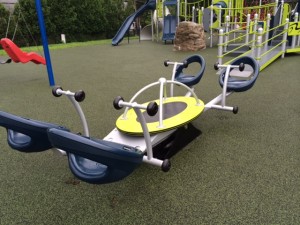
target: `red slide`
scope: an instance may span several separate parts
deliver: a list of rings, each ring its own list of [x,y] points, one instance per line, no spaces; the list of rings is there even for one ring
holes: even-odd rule
[[[24,63],[28,63],[26,62],[32,61],[33,63],[46,65],[46,63],[45,58],[41,56],[36,53],[32,52],[28,53],[24,52],[13,42],[10,39],[6,38],[2,38],[1,40],[1,44],[3,48],[12,60],[17,63],[19,62]]]

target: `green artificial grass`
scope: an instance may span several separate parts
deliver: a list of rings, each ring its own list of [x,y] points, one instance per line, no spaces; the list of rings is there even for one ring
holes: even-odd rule
[[[70,48],[79,47],[89,46],[98,45],[102,45],[111,44],[111,39],[105,39],[101,40],[98,40],[82,42],[74,42],[68,43],[62,44],[64,43],[58,44],[49,44],[49,50],[53,50]],[[22,51],[29,52],[41,52],[42,46],[31,46],[27,47],[21,47]],[[5,51],[1,49],[0,51],[0,55],[2,56],[7,55]],[[135,40],[139,37],[130,37],[131,40]]]
[[[96,45],[107,44],[111,43],[111,40],[107,40],[109,39],[105,40],[90,41],[84,42],[75,42],[63,44],[64,43],[58,44],[50,44],[49,46],[49,50],[53,50],[70,48],[77,47],[89,46]],[[43,47],[41,46],[30,46],[28,47],[21,47],[22,51],[29,52],[41,52]],[[0,51],[0,55],[3,56],[7,55],[7,54],[2,48]]]
[[[40,153],[26,154],[11,150],[6,142],[6,131],[1,128],[0,135],[1,156],[0,161],[0,224],[117,224],[280,224],[299,224],[300,218],[300,141],[299,64],[299,54],[292,54],[278,60],[262,71],[254,87],[247,92],[234,94],[228,98],[227,105],[239,105],[239,113],[235,115],[229,112],[209,110],[192,123],[202,134],[171,159],[172,167],[168,173],[162,172],[159,168],[144,164],[131,175],[120,182],[102,185],[91,185],[75,179],[68,167],[67,158],[51,150]],[[81,104],[88,120],[91,136],[102,138],[115,127],[115,121],[121,112],[114,109],[112,105],[113,99],[120,94],[127,101],[142,87],[163,77],[171,78],[172,68],[163,66],[163,60],[180,61],[192,54],[200,54],[205,58],[207,65],[206,71],[201,81],[195,88],[197,94],[203,101],[207,102],[221,93],[216,73],[213,68],[217,53],[217,48],[208,48],[199,52],[175,52],[170,44],[132,40],[128,45],[126,40],[118,46],[114,47],[109,44],[86,46],[79,48],[59,49],[51,52],[56,84],[73,91],[83,89],[86,93],[86,100]],[[1,110],[23,116],[66,126],[75,132],[81,131],[81,124],[72,106],[64,96],[57,98],[53,97],[49,86],[45,67],[41,65],[12,63],[1,65],[0,100]],[[149,92],[138,101],[157,99],[157,93]]]

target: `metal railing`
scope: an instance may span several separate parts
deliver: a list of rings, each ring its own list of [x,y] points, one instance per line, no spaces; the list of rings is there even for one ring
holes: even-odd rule
[[[252,39],[253,40],[249,41],[249,36],[247,39],[246,35],[250,33],[250,29],[251,25],[247,25],[246,28],[248,31],[243,37],[248,41],[229,51],[226,51],[226,47],[236,39],[228,40],[225,37],[229,35],[232,31],[224,32],[222,28],[219,32],[218,53],[217,58],[219,64],[229,64],[237,58],[234,58],[227,62],[223,63],[224,57],[232,53],[245,46],[251,46],[251,50],[241,55],[249,54],[253,57],[259,62],[262,58],[262,57],[266,56],[273,51],[277,50],[278,52],[277,54],[283,58],[287,48],[286,43],[287,43],[287,39],[289,24],[289,18],[284,23],[270,29],[270,14],[268,14],[265,29],[261,27],[257,29],[257,20],[258,16],[256,14],[254,18]],[[292,45],[291,48],[295,47],[298,43],[299,46],[299,36],[293,37]],[[271,42],[275,40],[279,42],[274,45],[270,45],[270,41]],[[273,37],[269,37],[270,32],[273,32],[275,34],[271,36]],[[294,21],[298,21],[298,15],[296,20]],[[278,30],[280,32],[274,32]],[[278,51],[279,47],[281,51]],[[248,20],[248,24],[250,24]]]

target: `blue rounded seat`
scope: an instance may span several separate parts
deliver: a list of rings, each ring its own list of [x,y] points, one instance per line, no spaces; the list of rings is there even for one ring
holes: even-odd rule
[[[185,74],[184,71],[185,65],[178,65],[176,69],[175,78],[175,80],[184,84],[190,87],[196,85],[201,79],[204,73],[206,65],[205,61],[203,57],[199,55],[193,55],[182,61],[184,62],[186,61],[187,62],[187,66],[192,63],[198,63],[200,67],[200,68],[196,74],[194,75]]]
[[[82,136],[63,130],[54,128],[48,130],[48,138],[53,146],[67,152],[68,154],[69,167],[73,174],[78,178],[89,183],[100,184],[109,183],[121,180],[130,174],[142,163],[143,157],[143,153],[133,147],[127,146],[112,142]]]
[[[28,119],[4,112],[0,112],[0,126],[5,127],[7,131],[7,141],[10,147],[16,150],[23,152],[38,152],[47,150],[52,148],[52,144],[48,141],[47,130],[51,128],[57,128],[67,130],[67,129],[58,125],[50,123],[34,120]]]
[[[246,78],[242,77],[237,77],[229,76],[227,86],[227,90],[228,92],[232,91],[237,92],[243,92],[249,90],[254,84],[259,74],[260,68],[260,67],[257,61],[253,58],[249,56],[243,56],[233,61],[231,65],[239,65],[244,62],[245,68],[249,68],[249,66],[252,71],[252,75]],[[226,71],[225,67],[221,72],[219,78],[219,83],[222,88],[223,88]],[[235,68],[231,68],[231,72],[233,69]]]

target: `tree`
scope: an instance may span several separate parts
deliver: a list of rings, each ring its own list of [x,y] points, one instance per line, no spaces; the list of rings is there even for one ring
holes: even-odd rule
[[[44,17],[49,43],[56,43],[60,42],[60,34],[66,34],[68,42],[83,40],[88,40],[97,38],[109,38],[113,37],[127,16],[133,12],[133,6],[134,0],[128,0],[128,5],[125,9],[123,0],[49,0],[42,0],[42,5]],[[13,21],[18,21],[18,27],[15,41],[19,46],[40,44],[40,30],[38,25],[38,21],[35,4],[35,0],[20,0],[15,6]],[[3,24],[2,27],[7,27],[7,20],[4,19],[0,20],[0,25]],[[7,14],[2,17],[0,18],[8,18]],[[0,9],[0,13],[4,13],[6,12]],[[12,23],[10,27],[14,27]]]
[[[72,2],[72,0],[63,0],[65,1],[57,0],[48,0],[48,4],[50,11],[49,19],[55,28],[54,33],[50,32],[50,34],[55,41],[60,40],[60,34],[65,34],[71,36],[76,31],[77,27],[76,23],[77,15],[75,11],[75,8]]]
[[[6,32],[8,25],[8,23],[10,15],[9,11],[5,9],[3,5],[1,3],[0,5],[0,36],[1,38],[6,36]]]
[[[72,0],[73,5],[78,6],[80,5],[80,7],[75,7],[75,11],[77,15],[76,22],[77,32],[80,32],[88,34],[93,34],[103,32],[104,28],[103,19],[104,21],[104,9],[102,5],[102,1],[100,0]]]
[[[133,10],[132,4],[128,4],[127,8],[125,10],[123,0],[107,0],[104,5],[105,13],[105,22],[106,22],[105,26],[105,30],[106,38],[112,38],[118,30],[121,25],[126,18]]]
[[[17,21],[17,30],[15,42],[20,45],[35,45],[41,43],[40,32],[35,4],[34,0],[19,0],[15,6],[14,15],[14,20]],[[50,11],[46,0],[42,0],[43,8],[44,18],[48,33],[53,33],[54,27],[49,18]]]

